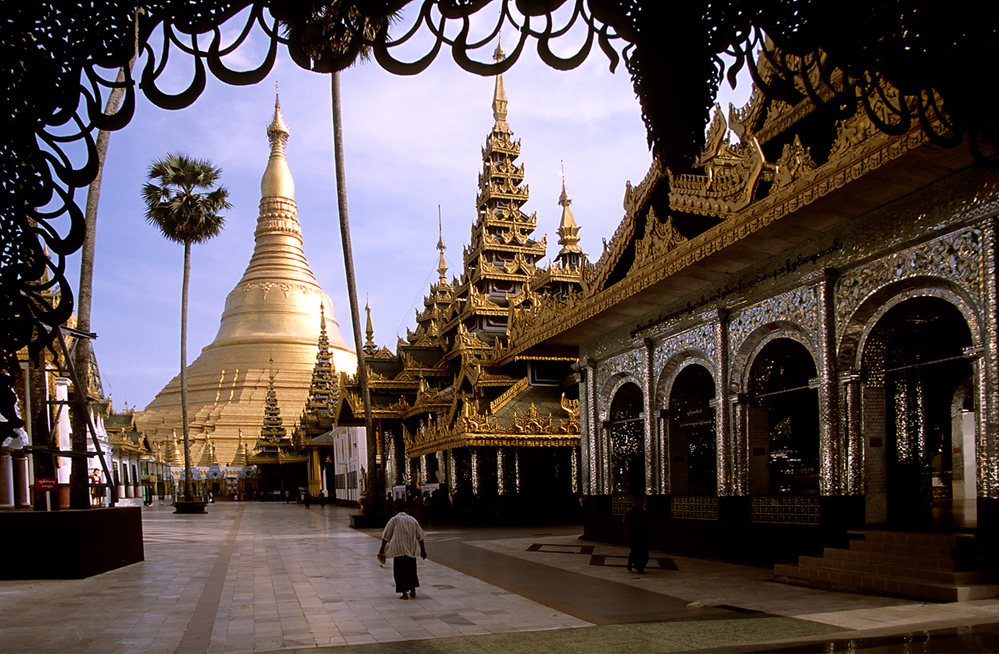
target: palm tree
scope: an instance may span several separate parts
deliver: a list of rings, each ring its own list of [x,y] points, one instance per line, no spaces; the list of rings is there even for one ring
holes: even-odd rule
[[[180,380],[185,470],[184,502],[193,502],[191,483],[190,449],[187,396],[186,353],[187,315],[191,244],[205,241],[219,234],[224,226],[224,218],[219,213],[232,207],[228,200],[228,191],[222,186],[215,188],[222,171],[208,161],[191,159],[185,155],[168,154],[164,159],[155,161],[151,164],[147,175],[149,180],[142,188],[142,195],[147,207],[146,220],[157,226],[168,240],[184,244],[184,263],[182,289],[180,355]]]

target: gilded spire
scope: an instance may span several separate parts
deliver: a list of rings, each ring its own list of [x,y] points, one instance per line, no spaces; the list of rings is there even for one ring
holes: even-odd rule
[[[232,467],[243,467],[247,465],[247,452],[246,445],[243,440],[241,428],[238,432],[238,439],[236,451],[236,454],[230,465]]]
[[[319,347],[329,349],[329,344],[326,328],[325,313],[323,304],[320,301],[320,330]]]
[[[305,414],[310,414],[314,417],[330,417],[337,394],[335,374],[335,368],[333,364],[330,345],[325,328],[325,318],[324,311],[321,307],[321,325],[315,364],[312,375],[312,380],[305,409]]]
[[[183,454],[179,445],[177,438],[176,430],[174,428],[173,433],[172,444],[173,454],[171,462],[171,465],[176,466],[183,466],[184,464]]]
[[[562,180],[562,189],[558,204],[562,207],[562,213],[558,230],[559,242],[562,248],[556,258],[565,265],[579,265],[581,256],[584,255],[582,248],[578,245],[580,238],[578,234],[580,227],[576,222],[570,208],[571,200],[566,189],[563,169]]]
[[[507,99],[504,86],[502,72],[496,75],[493,100],[492,105],[495,123],[494,130],[498,131],[509,132],[509,127],[506,122],[507,112]],[[494,56],[494,60],[498,63],[505,59],[505,54],[500,43],[498,43]]]
[[[371,319],[370,306],[369,301],[366,301],[366,341],[364,345],[364,351],[369,354],[370,354],[376,351],[377,347],[373,340],[373,328]]]
[[[444,255],[445,245],[442,234],[442,225],[440,205],[439,206],[439,240],[437,247],[440,253],[438,271],[440,276],[439,281],[441,283],[446,283],[446,279],[447,267]]]
[[[276,87],[276,95],[274,117],[266,132],[271,150],[267,167],[261,181],[261,197],[283,197],[289,199],[294,199],[294,183],[285,156],[285,145],[290,134],[281,114],[279,100]]]
[[[265,412],[262,430],[261,431],[261,440],[265,442],[273,442],[286,438],[286,431],[283,427],[283,422],[281,417],[276,395],[274,380],[275,376],[273,364],[273,357],[269,361],[269,380],[265,404]]]

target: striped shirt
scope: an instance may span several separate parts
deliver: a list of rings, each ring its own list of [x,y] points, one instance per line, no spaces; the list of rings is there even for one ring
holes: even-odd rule
[[[407,556],[415,558],[420,554],[419,543],[424,540],[425,534],[419,523],[412,515],[400,512],[389,520],[382,533],[382,541],[388,541],[385,552],[387,558],[392,558],[400,556]]]

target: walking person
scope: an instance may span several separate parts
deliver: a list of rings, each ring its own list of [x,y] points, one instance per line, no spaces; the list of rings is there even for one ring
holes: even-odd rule
[[[650,522],[645,506],[645,496],[637,496],[633,506],[626,514],[624,518],[625,535],[630,548],[627,567],[628,572],[634,570],[641,574],[645,574],[645,568],[649,560],[650,530]]]
[[[416,597],[416,590],[419,586],[416,557],[418,552],[421,558],[426,559],[425,534],[418,521],[409,512],[408,508],[402,499],[396,502],[396,514],[388,522],[383,530],[381,546],[379,552],[379,559],[392,558],[394,578],[397,592],[401,593],[401,599],[406,600]]]

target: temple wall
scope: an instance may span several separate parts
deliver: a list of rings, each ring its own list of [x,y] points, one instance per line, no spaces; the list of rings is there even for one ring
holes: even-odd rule
[[[817,370],[807,386],[817,391],[820,475],[818,497],[866,496],[866,522],[883,522],[885,429],[884,396],[884,390],[865,368],[864,351],[880,318],[899,304],[914,298],[938,298],[954,307],[967,324],[972,343],[963,356],[972,363],[975,410],[973,425],[978,498],[999,498],[997,342],[996,273],[996,217],[999,201],[989,174],[970,169],[777,255],[734,279],[650,312],[625,328],[584,343],[579,352],[585,367],[580,395],[582,411],[583,493],[592,497],[610,494],[609,411],[618,389],[628,381],[643,389],[647,495],[669,496],[671,485],[665,418],[676,378],[688,365],[702,365],[714,380],[716,392],[711,401],[716,432],[717,498],[762,495],[762,472],[751,469],[751,460],[766,453],[748,398],[751,368],[762,349],[779,338],[797,342],[811,358]],[[798,520],[818,524],[822,508],[811,508]]]

